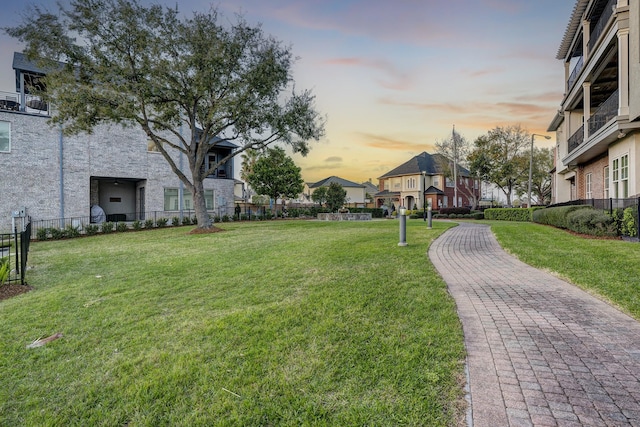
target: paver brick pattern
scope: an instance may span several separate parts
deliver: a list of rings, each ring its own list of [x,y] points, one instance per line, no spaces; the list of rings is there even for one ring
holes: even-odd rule
[[[447,231],[433,242],[429,250],[429,257],[447,284],[450,292],[456,302],[465,337],[471,406],[470,422],[475,427],[526,426],[640,426],[640,323],[599,299],[550,274],[526,265],[504,251],[486,225],[464,223]]]

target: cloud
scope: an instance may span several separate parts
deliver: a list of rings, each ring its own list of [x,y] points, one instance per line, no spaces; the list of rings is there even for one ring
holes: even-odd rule
[[[371,69],[382,73],[383,77],[375,80],[384,88],[396,90],[407,90],[411,88],[413,82],[411,77],[406,73],[399,70],[395,65],[388,61],[379,59],[368,59],[353,57],[344,57],[325,60],[323,64],[330,65],[352,67],[359,67]]]
[[[342,162],[343,161],[342,157],[334,156],[330,157],[326,158],[328,159],[323,160],[328,163]]]
[[[385,136],[361,132],[357,134],[363,139],[362,145],[372,148],[374,148],[397,151],[422,151],[431,145],[428,144],[411,142],[392,138]]]

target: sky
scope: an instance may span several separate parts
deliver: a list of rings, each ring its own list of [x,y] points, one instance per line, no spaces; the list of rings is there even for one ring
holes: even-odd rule
[[[307,182],[315,182],[333,175],[356,182],[371,180],[376,184],[378,177],[424,151],[435,153],[435,143],[450,136],[453,128],[470,143],[497,126],[519,125],[531,133],[549,135],[553,139],[535,138],[536,146],[554,146],[555,135],[545,132],[563,100],[564,62],[555,58],[576,0],[218,0],[139,0],[143,3],[158,3],[176,7],[188,17],[195,11],[205,12],[214,6],[232,22],[236,13],[241,13],[249,23],[262,25],[263,30],[289,46],[298,59],[294,66],[293,75],[297,89],[310,89],[316,97],[316,108],[327,120],[325,138],[312,144],[309,155],[291,154]],[[0,28],[18,25],[31,4],[56,11],[56,0],[1,1]],[[15,91],[11,64],[13,52],[21,50],[20,43],[0,31],[0,91]]]

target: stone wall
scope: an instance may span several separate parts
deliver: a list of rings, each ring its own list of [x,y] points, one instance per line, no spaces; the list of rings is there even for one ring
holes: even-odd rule
[[[319,213],[317,217],[318,220],[333,221],[365,221],[373,219],[371,213]]]

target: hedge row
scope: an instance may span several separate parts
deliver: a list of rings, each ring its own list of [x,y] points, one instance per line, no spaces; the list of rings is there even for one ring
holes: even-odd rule
[[[535,210],[541,208],[525,208],[527,209],[519,208],[490,208],[484,210],[484,215],[485,219],[490,220],[517,221],[521,221],[528,222],[532,220],[532,212]]]
[[[548,208],[534,212],[533,217],[533,221],[539,223],[570,230],[578,233],[596,236],[601,236],[614,237],[618,235],[618,225],[614,219],[606,213],[602,211],[593,209],[590,205],[574,205]]]

